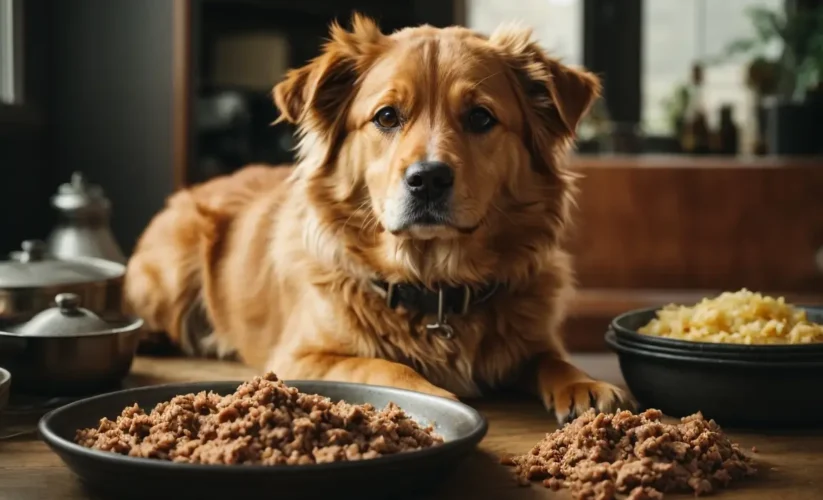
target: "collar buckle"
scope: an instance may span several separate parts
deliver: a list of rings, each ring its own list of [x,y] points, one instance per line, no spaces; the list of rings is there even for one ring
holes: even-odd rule
[[[441,287],[438,291],[438,303],[437,314],[435,323],[427,324],[426,329],[446,340],[452,340],[455,336],[455,332],[453,327],[448,324],[445,293]],[[471,294],[469,286],[463,287],[464,297],[460,314],[465,314],[468,310]]]
[[[417,308],[424,314],[434,314],[436,317],[434,322],[426,325],[428,331],[446,340],[454,339],[457,333],[448,321],[450,314],[461,315],[466,315],[473,304],[482,303],[495,293],[499,285],[496,283],[487,290],[481,290],[476,297],[473,289],[468,285],[452,288],[438,288],[436,295],[436,308],[426,308],[426,295],[433,295],[432,291],[415,285],[412,289],[408,285],[386,282],[372,281],[372,286],[383,297],[388,308],[395,309],[402,304],[407,307]]]

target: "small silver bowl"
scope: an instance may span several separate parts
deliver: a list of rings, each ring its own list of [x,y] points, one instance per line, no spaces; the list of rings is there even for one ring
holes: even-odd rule
[[[4,331],[0,331],[0,363],[12,373],[15,379],[14,392],[43,396],[79,396],[116,389],[130,370],[139,340],[143,322],[140,318],[124,318],[115,322],[104,320],[91,311],[80,306],[80,297],[74,294],[63,293],[54,297],[57,306],[41,312],[27,322],[9,327]]]

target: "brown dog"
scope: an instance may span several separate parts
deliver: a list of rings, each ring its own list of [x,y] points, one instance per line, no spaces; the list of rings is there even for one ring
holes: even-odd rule
[[[287,379],[321,379],[387,385],[449,397],[474,397],[491,388],[513,387],[534,390],[561,421],[592,406],[607,412],[630,402],[619,388],[594,380],[569,363],[558,331],[572,284],[571,262],[560,246],[572,203],[574,175],[562,164],[578,123],[600,91],[597,78],[548,58],[523,29],[502,28],[488,38],[463,28],[416,27],[385,36],[371,20],[355,16],[352,32],[335,25],[322,54],[305,67],[291,71],[273,92],[284,119],[300,127],[299,160],[293,169],[254,166],[175,194],[146,230],[128,266],[126,296],[131,307],[155,330],[165,331],[190,354],[238,354],[243,361]]]

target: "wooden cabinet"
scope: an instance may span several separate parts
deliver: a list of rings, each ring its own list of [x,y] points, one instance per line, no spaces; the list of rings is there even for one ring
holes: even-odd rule
[[[568,342],[576,350],[603,349],[602,336],[611,317],[630,308],[655,306],[671,302],[695,302],[707,294],[743,288],[786,296],[794,302],[823,303],[823,273],[816,257],[823,246],[823,159],[735,159],[680,157],[579,157],[573,158],[572,167],[583,174],[575,232],[571,236],[571,248],[575,256],[579,290],[567,327]]]

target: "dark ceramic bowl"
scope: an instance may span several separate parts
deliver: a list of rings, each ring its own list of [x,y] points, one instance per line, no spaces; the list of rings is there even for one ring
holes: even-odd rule
[[[610,326],[616,338],[621,344],[663,354],[682,355],[694,357],[719,358],[732,360],[769,361],[819,360],[823,363],[823,343],[786,345],[759,345],[727,344],[708,342],[700,342],[652,336],[639,333],[637,330],[656,317],[657,308],[648,308],[627,312],[615,318]],[[807,316],[810,321],[823,324],[823,309],[815,307],[803,307],[807,312]]]
[[[125,390],[81,400],[52,411],[41,419],[39,426],[40,435],[49,446],[86,485],[105,498],[128,499],[191,498],[204,499],[281,498],[290,500],[343,498],[399,498],[429,490],[475,448],[487,432],[487,422],[478,412],[465,404],[425,394],[378,386],[312,381],[296,381],[287,383],[305,393],[318,394],[356,404],[369,403],[380,408],[393,401],[418,423],[431,423],[446,442],[433,448],[359,461],[290,466],[220,465],[187,464],[133,457],[82,447],[74,443],[76,429],[97,426],[101,417],[114,418],[127,406],[137,403],[145,409],[176,395],[202,391],[214,391],[220,394],[232,393],[241,382],[223,382],[176,384]]]
[[[628,387],[643,408],[658,408],[671,417],[683,417],[701,411],[706,418],[714,418],[720,425],[742,427],[815,427],[823,424],[823,414],[820,410],[823,399],[820,390],[823,385],[823,360],[756,360],[704,355],[700,356],[684,351],[678,354],[656,351],[634,343],[625,343],[612,331],[608,331],[605,339],[610,348],[617,353],[622,374]]]

